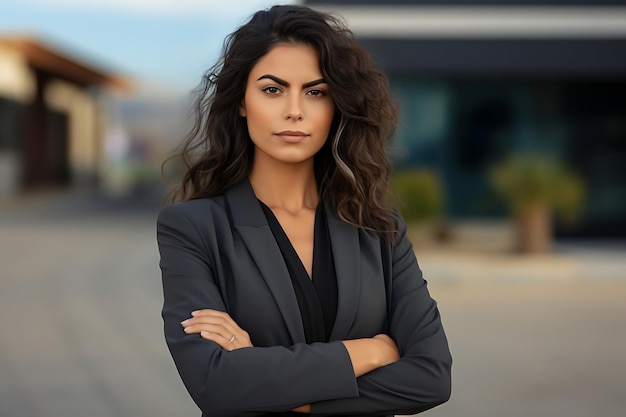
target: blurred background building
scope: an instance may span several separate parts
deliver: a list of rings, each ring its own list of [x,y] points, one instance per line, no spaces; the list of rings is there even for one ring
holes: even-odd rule
[[[124,81],[111,74],[71,56],[34,38],[0,36],[0,133],[0,196],[31,189],[56,188],[72,185],[95,185],[102,163],[103,138],[109,106],[102,102],[103,90],[124,88]]]
[[[341,14],[359,39],[389,76],[394,95],[401,108],[401,125],[396,136],[402,152],[396,155],[395,164],[397,170],[419,167],[429,169],[439,178],[445,202],[445,217],[456,219],[502,218],[506,207],[491,184],[490,169],[515,154],[543,155],[581,177],[586,192],[581,215],[574,225],[557,224],[556,232],[562,236],[626,238],[626,79],[626,2],[622,0],[398,0],[383,1],[329,0],[306,0],[307,5]]]
[[[533,185],[547,200],[564,193],[567,207],[577,212],[576,222],[556,221],[556,236],[573,237],[626,238],[626,92],[626,0],[388,0],[301,0],[293,1],[343,16],[361,43],[389,77],[393,94],[401,109],[401,122],[393,151],[395,172],[419,172],[408,178],[408,194],[418,202],[421,215],[449,222],[505,220],[511,210],[509,199],[520,199],[521,187],[503,187],[520,193],[508,197],[494,185],[494,168],[516,156],[530,155],[547,159],[552,166],[528,164],[525,169],[535,173]],[[112,39],[110,44],[99,43],[104,35],[82,43],[82,52],[101,52],[105,62],[130,67],[142,65],[146,72],[133,74],[134,91],[128,91],[129,77],[119,75],[83,55],[65,52],[72,42],[50,43],[46,34],[24,37],[0,36],[0,196],[46,187],[69,188],[76,185],[123,195],[163,183],[159,165],[184,135],[190,87],[200,81],[202,71],[213,63],[212,52],[224,37],[217,29],[229,32],[257,8],[270,6],[273,2],[259,0],[240,16],[226,15],[227,28],[212,20],[216,13],[215,4],[189,3],[193,13],[184,16],[173,2],[159,4],[148,14],[126,20],[114,20],[115,13],[132,15],[132,8],[98,13],[99,8],[80,17]],[[576,187],[567,181],[551,181],[564,171],[578,179],[584,191],[581,205],[576,202]],[[166,82],[154,79],[156,69],[185,68],[186,76],[174,75]],[[135,24],[145,24],[141,30],[150,35],[138,37]],[[114,25],[119,28],[115,40],[108,28]],[[41,1],[29,11],[35,16]]]

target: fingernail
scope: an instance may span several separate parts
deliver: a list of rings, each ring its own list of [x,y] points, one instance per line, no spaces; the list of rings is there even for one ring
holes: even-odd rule
[[[192,311],[191,314],[192,316],[196,316],[199,312],[200,311]]]
[[[189,321],[188,319],[183,321],[182,320],[181,325],[185,326]]]

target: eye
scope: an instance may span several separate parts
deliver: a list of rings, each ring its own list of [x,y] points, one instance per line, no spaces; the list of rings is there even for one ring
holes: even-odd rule
[[[280,93],[281,91],[278,87],[272,86],[267,86],[262,89],[262,91],[267,93],[271,95],[275,95]]]
[[[327,92],[323,90],[319,89],[315,89],[317,90],[311,90],[306,93],[308,95],[315,97],[319,97],[326,96],[327,94]]]

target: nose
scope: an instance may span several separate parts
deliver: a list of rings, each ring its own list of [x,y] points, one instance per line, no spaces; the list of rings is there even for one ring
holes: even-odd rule
[[[302,105],[301,107],[300,97],[294,94],[292,97],[290,97],[286,114],[286,120],[302,120],[303,118]]]

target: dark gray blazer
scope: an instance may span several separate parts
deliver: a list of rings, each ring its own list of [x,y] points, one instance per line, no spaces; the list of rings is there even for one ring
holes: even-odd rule
[[[283,412],[304,404],[312,404],[313,414],[347,414],[360,415],[413,414],[433,407],[449,399],[451,358],[436,304],[430,296],[406,234],[406,225],[399,219],[400,232],[394,246],[369,232],[343,222],[326,206],[338,285],[338,311],[330,342],[306,344],[298,306],[285,263],[249,182],[245,181],[220,196],[185,202],[164,208],[159,215],[157,230],[164,295],[163,316],[166,340],[181,377],[192,397],[206,416],[254,415]],[[207,308],[228,312],[239,325],[249,333],[254,347],[227,351],[195,334],[185,335],[180,322],[190,317],[190,311]],[[385,331],[397,342],[402,358],[394,363],[355,379],[349,356],[341,340],[370,337]]]

